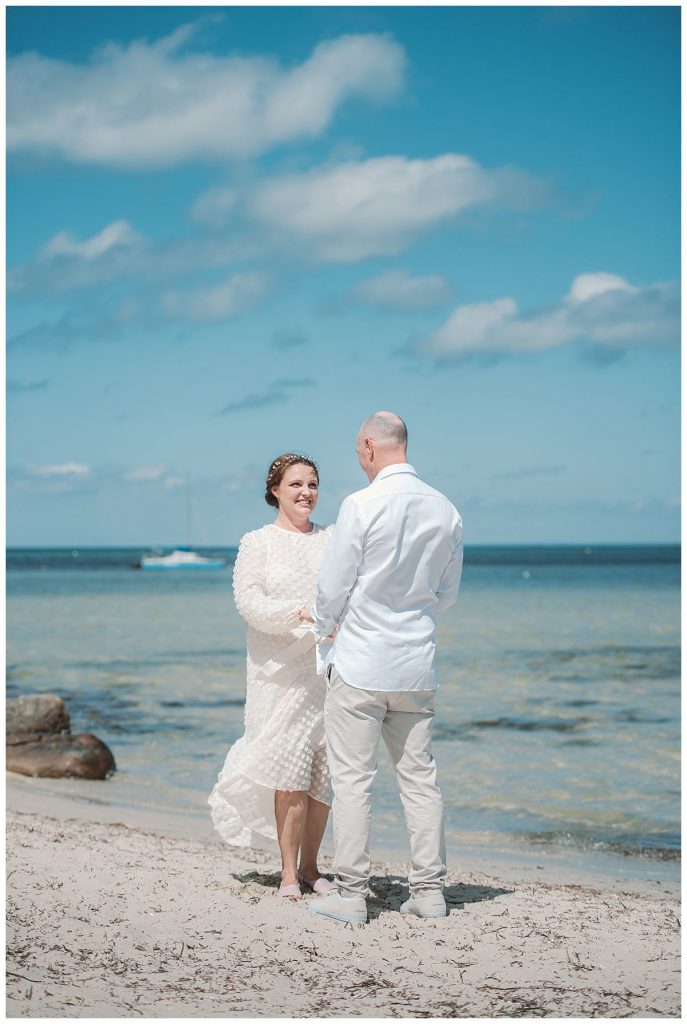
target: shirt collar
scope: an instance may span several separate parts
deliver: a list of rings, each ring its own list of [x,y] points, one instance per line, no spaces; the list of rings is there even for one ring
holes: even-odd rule
[[[417,477],[418,475],[414,467],[408,463],[391,464],[380,471],[375,478],[375,481],[383,479],[389,476],[401,473],[405,473],[413,475]]]

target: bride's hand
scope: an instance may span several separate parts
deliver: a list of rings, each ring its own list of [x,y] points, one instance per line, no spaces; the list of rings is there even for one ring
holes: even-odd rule
[[[315,622],[307,608],[303,607],[299,612],[299,616],[300,620],[306,622],[311,623]]]

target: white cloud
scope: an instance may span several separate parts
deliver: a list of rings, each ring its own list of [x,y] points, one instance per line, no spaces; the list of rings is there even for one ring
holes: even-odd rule
[[[679,336],[679,295],[676,285],[660,284],[635,287],[616,275],[605,273],[593,273],[576,276],[567,295],[551,306],[522,313],[513,298],[505,297],[489,302],[459,306],[442,327],[429,336],[418,348],[422,354],[442,358],[452,358],[466,355],[533,352],[557,348],[578,341],[590,343],[597,353],[612,354],[634,345],[655,345],[677,343]]]
[[[32,475],[49,478],[50,477],[84,477],[89,475],[91,469],[87,465],[76,463],[66,463],[62,464],[54,464],[37,467],[32,470]]]
[[[351,289],[349,296],[353,301],[385,309],[403,310],[431,308],[447,301],[450,297],[452,289],[447,279],[439,275],[413,277],[404,269],[386,271],[372,278],[360,282]]]
[[[224,56],[189,50],[198,24],[184,26],[154,43],[139,39],[126,46],[111,43],[95,52],[86,64],[69,63],[28,51],[7,61],[7,143],[10,151],[30,151],[57,155],[68,160],[126,168],[165,167],[188,160],[251,157],[280,144],[315,137],[326,129],[338,107],[352,96],[384,101],[397,94],[403,83],[405,56],[403,48],[387,36],[376,34],[347,35],[320,43],[303,63],[285,68],[272,56]]]
[[[614,290],[635,291],[623,278],[618,275],[602,272],[584,273],[577,276],[574,280],[567,297],[570,302],[583,302],[594,297]]]
[[[64,231],[57,234],[42,247],[38,254],[38,260],[48,260],[65,256],[83,260],[87,262],[95,260],[116,249],[128,250],[139,247],[144,241],[125,220],[118,220],[107,226],[94,236],[82,242],[77,241],[71,233]]]
[[[118,220],[108,225],[91,237],[80,241],[67,231],[61,231],[46,242],[31,262],[25,265],[13,268],[9,273],[9,286],[12,291],[43,290],[60,290],[76,287],[102,284],[128,274],[134,264],[149,257],[149,243],[124,220]]]
[[[150,482],[159,480],[168,472],[168,466],[165,464],[157,464],[155,465],[145,465],[137,468],[127,473],[124,479],[134,482]]]
[[[155,242],[139,234],[125,221],[120,220],[108,225],[91,237],[79,240],[67,231],[60,232],[47,241],[29,263],[10,269],[8,287],[16,293],[38,294],[96,287],[120,280],[132,280],[137,283],[164,280],[204,267],[223,266],[259,256],[261,250],[255,239],[208,237],[171,238]]]
[[[267,179],[255,185],[224,185],[198,196],[189,213],[192,220],[216,230],[193,237],[178,237],[155,241],[140,234],[125,220],[117,220],[82,240],[63,230],[48,240],[29,263],[10,269],[7,282],[11,291],[27,295],[96,287],[124,279],[136,282],[165,281],[201,268],[220,267],[262,258],[275,247],[291,257],[298,252],[328,261],[354,261],[377,255],[394,253],[410,245],[420,234],[477,205],[504,206],[514,209],[547,201],[550,193],[548,185],[512,168],[486,170],[467,157],[449,154],[428,160],[409,160],[404,157],[387,157],[322,166],[308,172]],[[408,279],[404,306],[433,304],[420,295],[429,288],[441,290],[439,279],[428,278],[421,283]],[[399,304],[401,278],[389,276],[377,285],[377,294],[395,288]],[[237,224],[231,235],[221,229],[228,216],[234,216]]]
[[[269,291],[271,283],[269,276],[261,271],[251,271],[234,275],[217,285],[196,288],[187,292],[168,292],[162,298],[162,308],[166,315],[172,318],[199,320],[220,320],[241,314],[254,307]]]
[[[254,219],[290,243],[299,242],[321,259],[340,262],[353,261],[380,254],[393,254],[404,248],[423,231],[436,226],[470,208],[487,204],[520,209],[548,200],[549,186],[513,168],[485,169],[467,156],[447,154],[429,160],[413,160],[400,156],[390,156],[317,168],[308,172],[284,176],[263,182],[248,200],[248,212]]]

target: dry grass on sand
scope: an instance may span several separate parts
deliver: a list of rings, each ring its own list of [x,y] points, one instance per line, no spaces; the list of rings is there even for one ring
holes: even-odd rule
[[[405,894],[405,866],[375,864],[369,925],[355,928],[313,919],[307,912],[307,899],[296,905],[275,897],[277,861],[269,854],[234,851],[217,843],[163,837],[120,825],[67,821],[10,811],[8,818],[8,1014],[13,1017],[220,1017],[679,1016],[679,929],[677,896],[525,881],[507,884],[475,872],[448,875],[449,918],[433,921],[403,918],[396,912]]]

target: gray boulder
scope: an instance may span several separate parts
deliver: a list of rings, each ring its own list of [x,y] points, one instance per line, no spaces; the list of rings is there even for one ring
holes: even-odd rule
[[[6,734],[60,733],[69,730],[70,724],[69,713],[62,699],[52,694],[34,694],[7,699],[6,704]]]
[[[93,734],[87,733],[72,735],[41,735],[24,733],[7,736],[6,765],[7,770],[31,777],[58,778],[105,779],[116,770],[114,758],[108,747]]]

